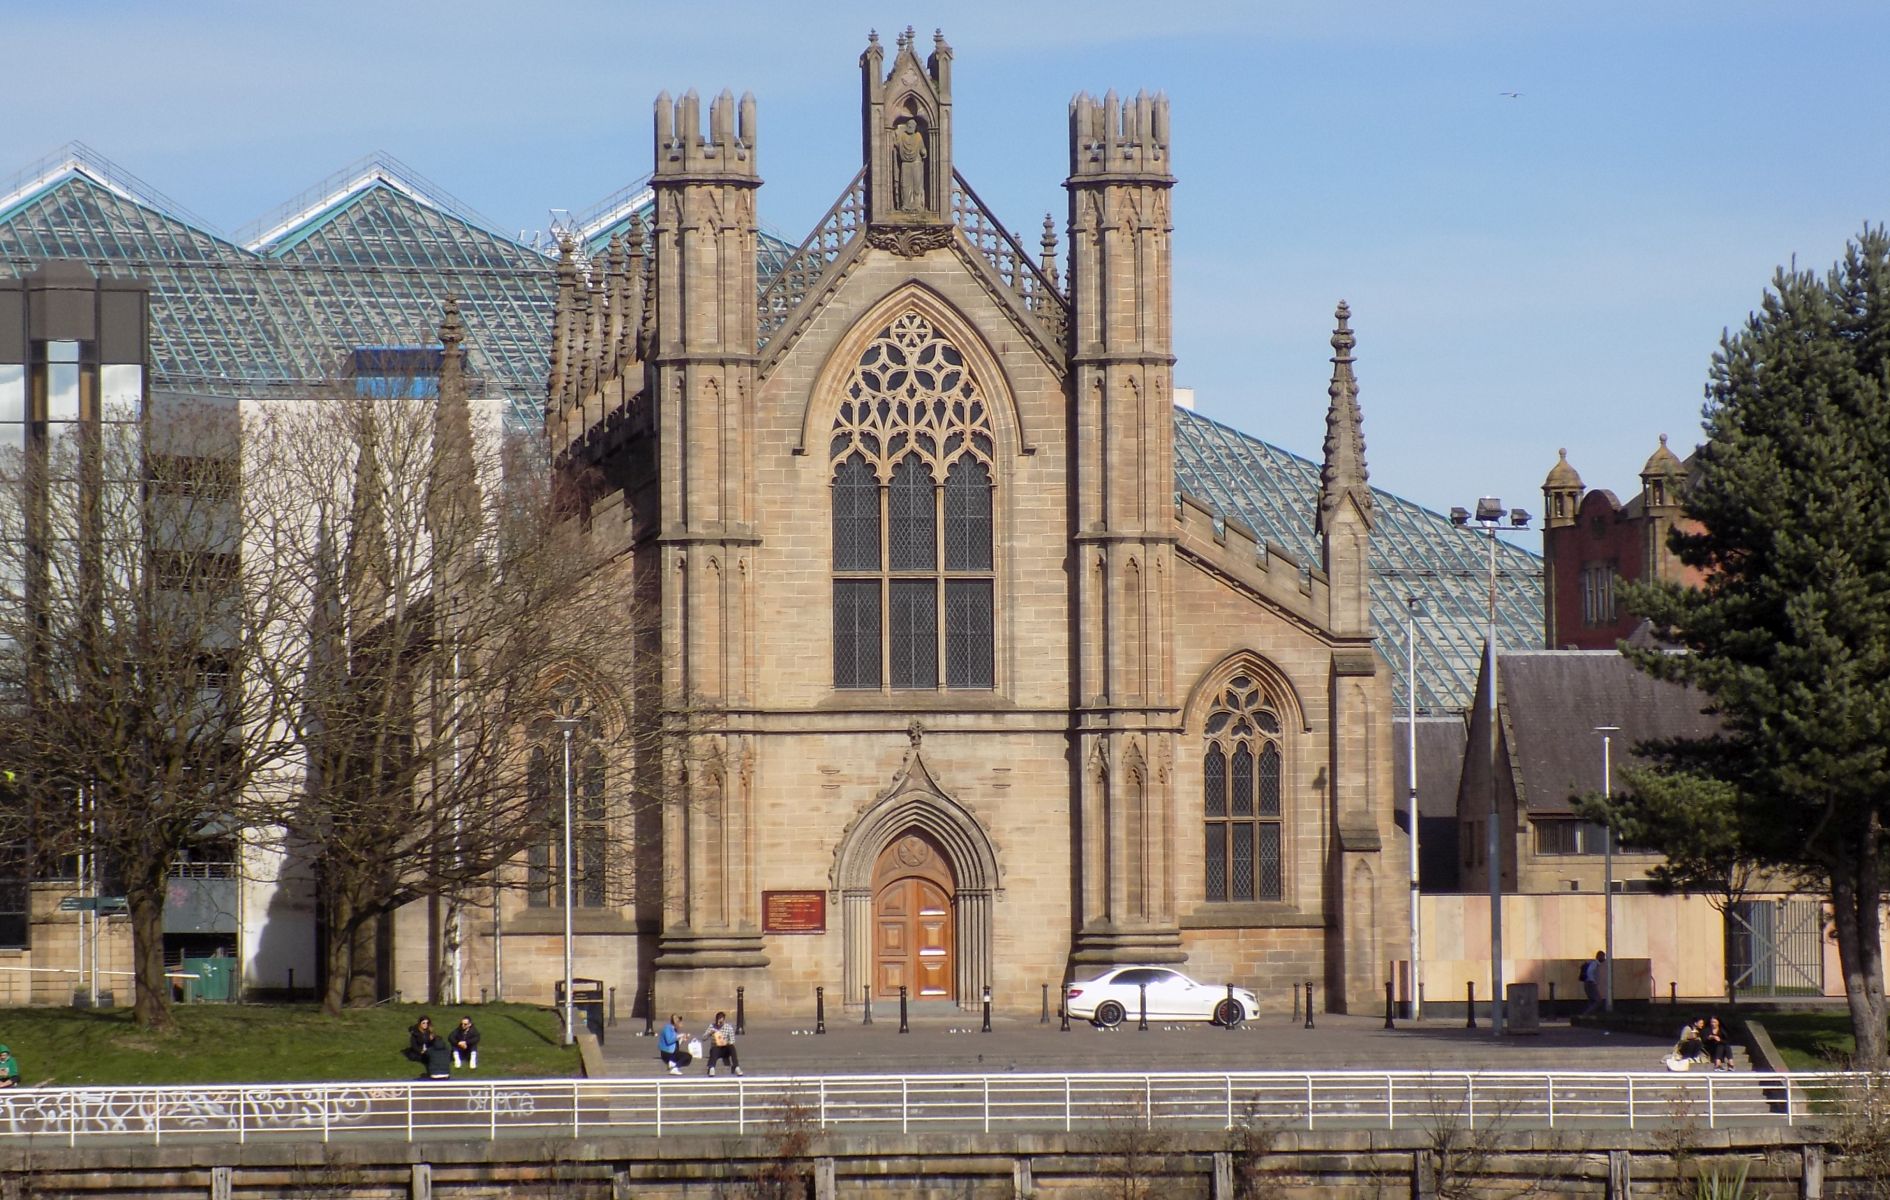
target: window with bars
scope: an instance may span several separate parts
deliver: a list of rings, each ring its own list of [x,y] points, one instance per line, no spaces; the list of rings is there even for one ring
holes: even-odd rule
[[[991,689],[995,684],[993,437],[986,403],[963,356],[914,310],[890,324],[867,348],[851,376],[833,428],[831,445],[833,525],[833,656],[835,688],[846,690]]]
[[[1615,591],[1616,567],[1614,561],[1586,563],[1581,573],[1584,624],[1590,626],[1613,625],[1617,619]]]
[[[1285,895],[1282,727],[1277,707],[1251,675],[1236,675],[1222,690],[1206,720],[1204,749],[1205,897],[1210,902],[1282,901]]]

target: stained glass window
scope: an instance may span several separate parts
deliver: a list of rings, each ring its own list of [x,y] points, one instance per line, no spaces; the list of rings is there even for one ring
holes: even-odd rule
[[[1243,674],[1234,676],[1220,692],[1204,724],[1203,788],[1205,899],[1215,902],[1283,901],[1285,894],[1281,727],[1276,705],[1253,677]]]
[[[964,357],[916,311],[907,311],[870,343],[847,382],[830,441],[833,476],[834,680],[837,689],[934,689],[943,680],[948,688],[989,689],[995,686],[993,437],[987,404]]]

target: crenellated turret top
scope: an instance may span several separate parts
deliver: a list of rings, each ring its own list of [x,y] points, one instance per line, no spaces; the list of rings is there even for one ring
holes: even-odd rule
[[[1112,89],[1100,100],[1085,92],[1071,100],[1071,176],[1137,175],[1171,183],[1169,151],[1169,102],[1165,93],[1140,91],[1125,105]]]
[[[1330,531],[1330,525],[1349,496],[1369,529],[1374,515],[1372,491],[1369,486],[1357,385],[1353,370],[1355,338],[1349,327],[1349,306],[1342,300],[1335,311],[1336,327],[1330,341],[1334,351],[1321,479],[1321,492],[1315,529],[1322,534]]]
[[[654,101],[655,180],[660,183],[667,176],[721,176],[758,182],[756,149],[758,132],[755,99],[746,92],[738,102],[726,88],[711,102],[707,132],[702,131],[699,96],[692,88],[676,101],[665,91]]]

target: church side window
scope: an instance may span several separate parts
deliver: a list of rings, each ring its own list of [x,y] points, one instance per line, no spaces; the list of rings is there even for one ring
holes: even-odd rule
[[[866,349],[848,382],[832,433],[833,686],[845,690],[991,689],[995,683],[994,491],[993,440],[987,404],[963,355],[918,312],[909,310],[884,329]]]
[[[607,771],[601,747],[590,735],[588,728],[579,728],[574,739],[571,767],[572,860],[575,868],[571,881],[574,908],[599,908],[609,906],[609,846],[607,834]],[[526,857],[526,898],[530,907],[560,907],[563,897],[564,750],[560,733],[552,729],[544,743],[531,749],[527,775],[528,799],[546,834],[528,847]]]
[[[1283,901],[1284,871],[1281,722],[1276,708],[1252,676],[1236,675],[1220,693],[1205,725],[1204,792],[1206,899],[1211,902]]]

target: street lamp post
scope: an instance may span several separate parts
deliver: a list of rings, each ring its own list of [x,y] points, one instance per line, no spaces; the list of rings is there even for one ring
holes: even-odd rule
[[[1604,950],[1606,958],[1602,974],[1604,1012],[1612,1013],[1614,1006],[1614,990],[1611,982],[1615,956],[1613,899],[1614,893],[1612,869],[1612,822],[1604,823]],[[1617,725],[1595,726],[1595,732],[1601,733],[1603,738],[1604,800],[1611,801],[1611,746],[1612,734],[1621,730]]]
[[[1411,1020],[1421,1020],[1422,943],[1420,913],[1419,798],[1417,777],[1416,734],[1417,705],[1416,694],[1416,620],[1420,607],[1418,597],[1406,597],[1407,612],[1408,821],[1409,825],[1410,931],[1411,974],[1409,985]]]
[[[1502,922],[1502,845],[1500,833],[1500,796],[1497,775],[1497,653],[1496,630],[1497,582],[1496,532],[1505,515],[1500,498],[1479,497],[1474,514],[1458,506],[1450,509],[1452,523],[1463,526],[1473,519],[1486,530],[1488,538],[1489,587],[1486,639],[1487,721],[1486,729],[1490,799],[1486,845],[1491,927],[1490,941],[1492,989],[1491,998],[1491,1028],[1494,1036],[1501,1037],[1505,1030]],[[1520,530],[1526,528],[1531,518],[1523,509],[1508,510],[1509,527]]]
[[[572,811],[573,807],[572,750],[574,729],[582,719],[575,717],[561,717],[555,719],[563,733],[563,772],[564,778],[562,834],[563,871],[562,877],[563,933],[563,1044],[568,1046],[574,1044],[573,943]]]

